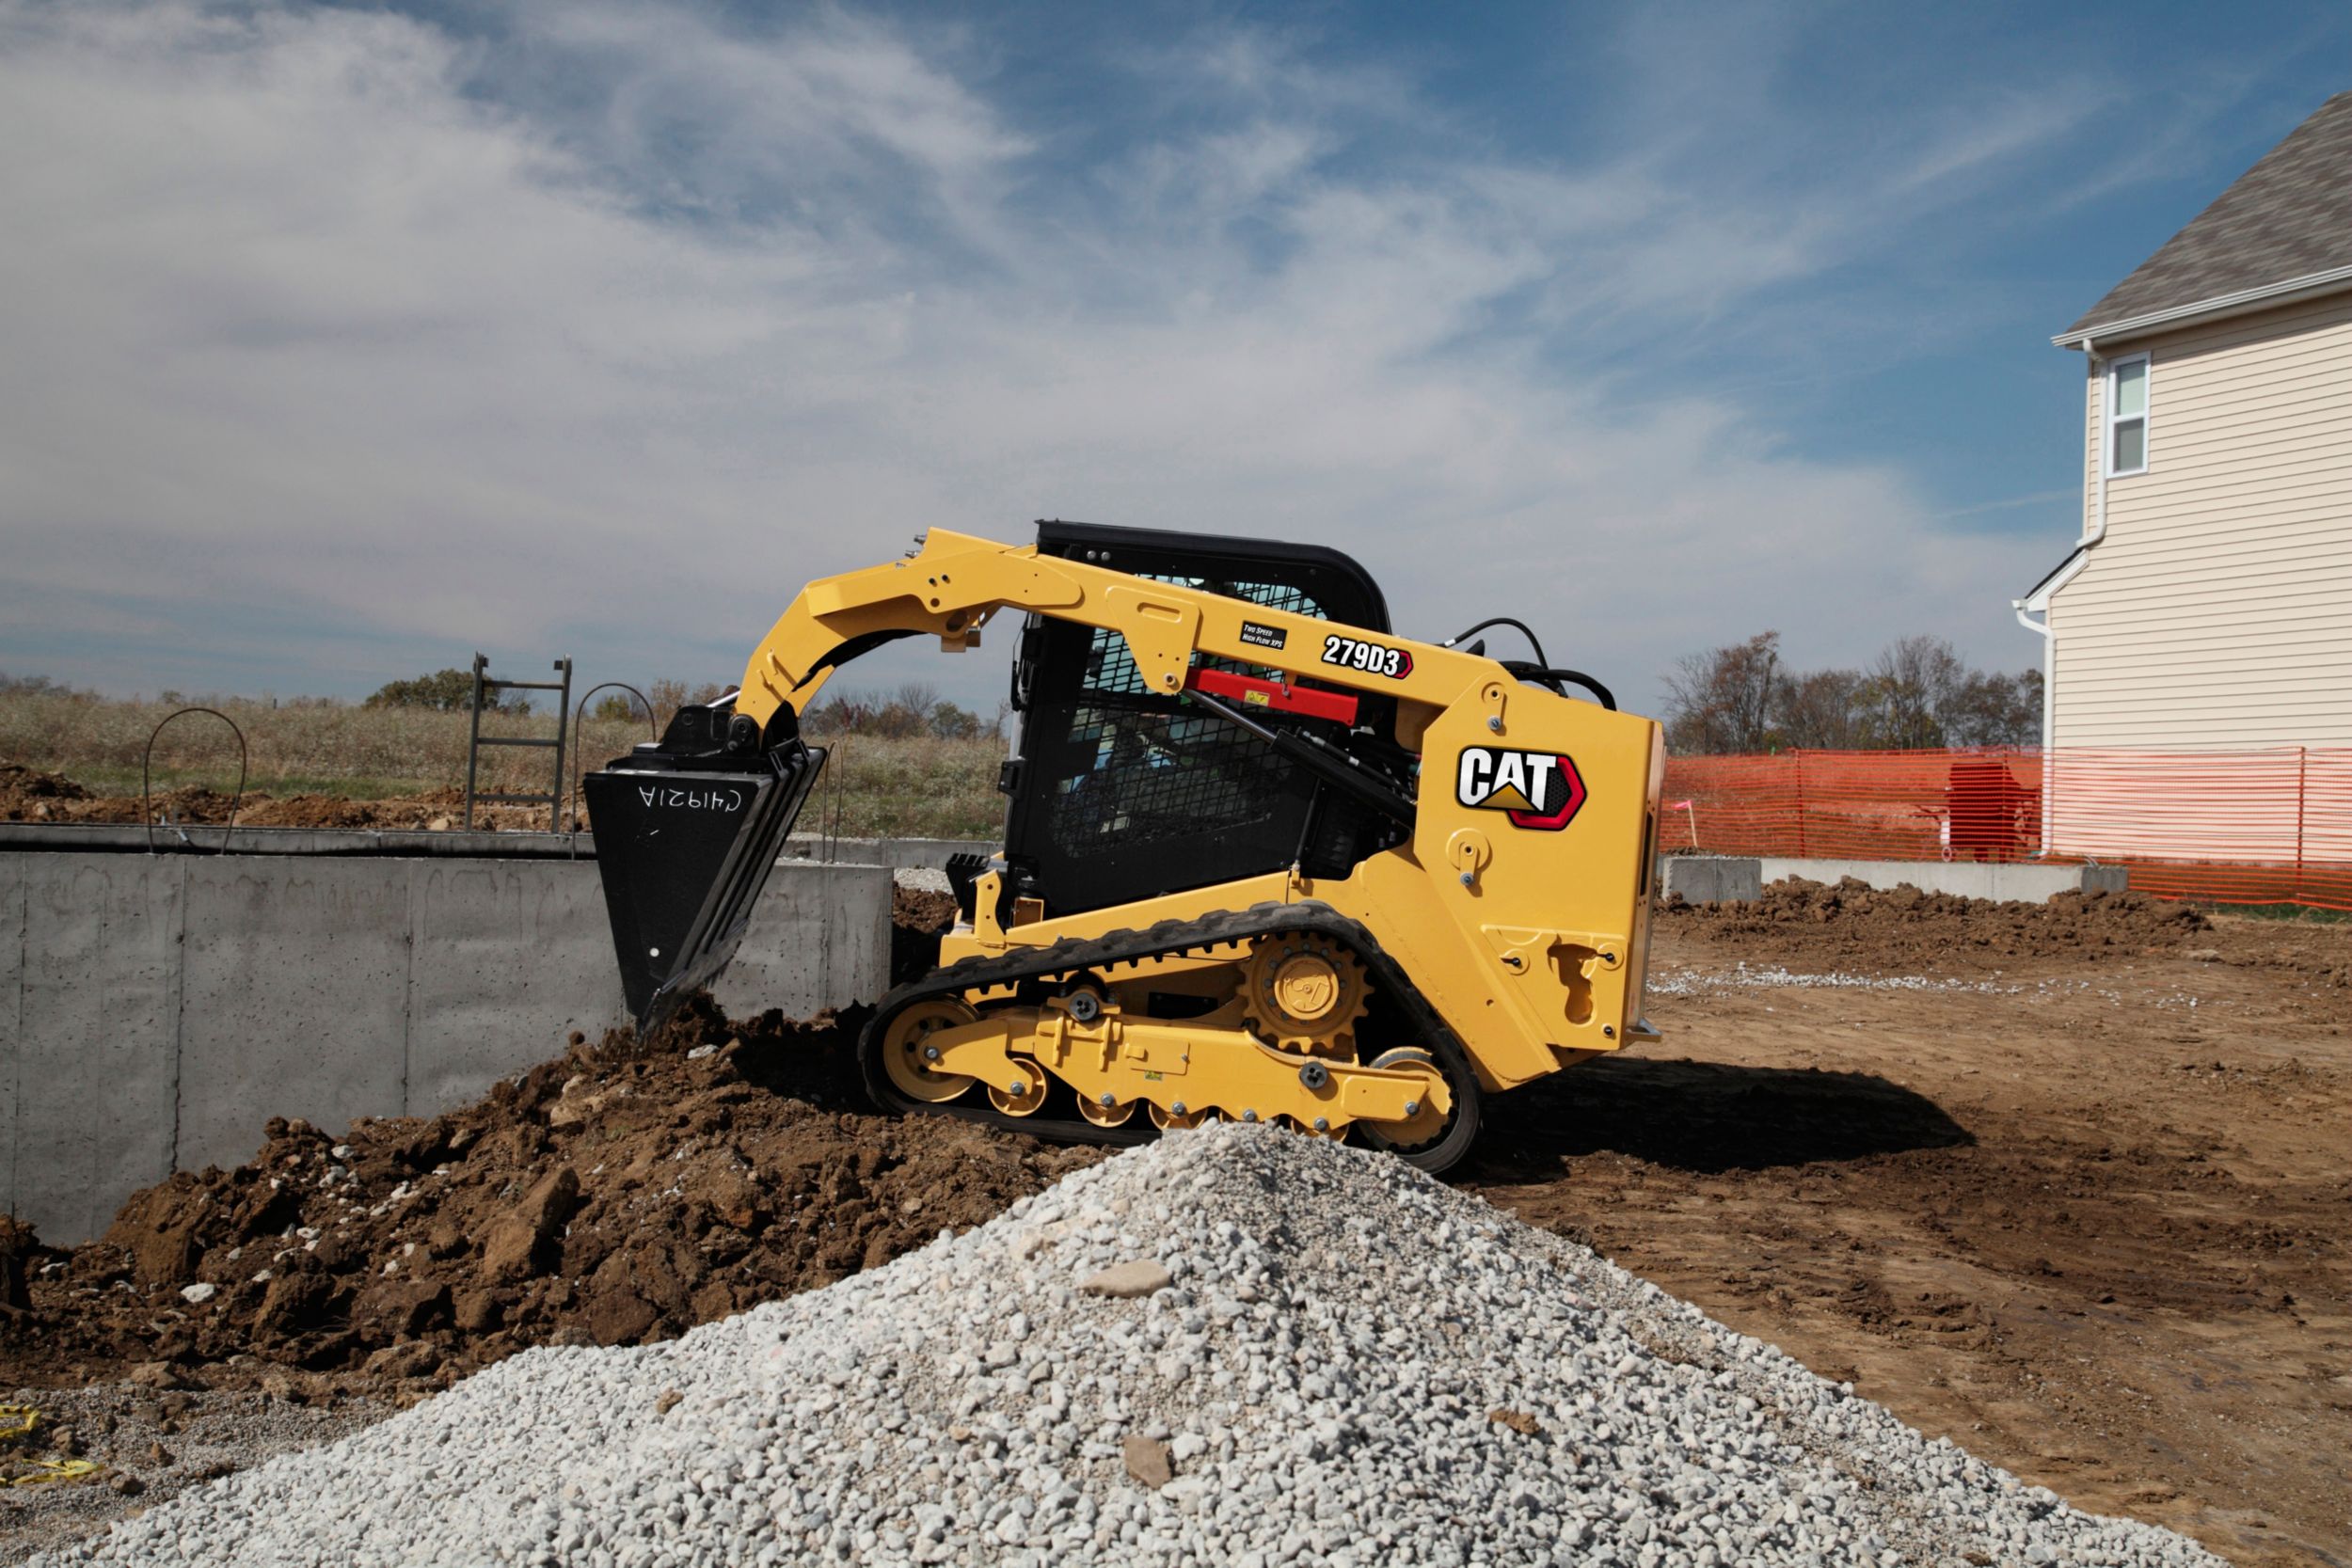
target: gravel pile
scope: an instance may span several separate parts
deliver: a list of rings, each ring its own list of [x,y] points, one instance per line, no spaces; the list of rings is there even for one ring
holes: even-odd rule
[[[1072,1176],[975,1231],[942,1239],[878,1271],[644,1348],[532,1350],[368,1432],[189,1493],[56,1561],[691,1564],[789,1562],[1446,1563],[1675,1564],[2217,1564],[2193,1543],[2152,1527],[2083,1515],[1706,1317],[1599,1259],[1384,1158],[1263,1129],[1230,1126],[1173,1136]]]
[[[1776,989],[1816,989],[1928,992],[1968,992],[1992,995],[2013,995],[2024,991],[2025,986],[1996,981],[1915,975],[1860,974],[1843,972],[1798,973],[1778,965],[1752,966],[1741,960],[1727,971],[1662,970],[1647,977],[1645,994],[1688,996]],[[2052,988],[2045,980],[2038,989],[2046,990]]]

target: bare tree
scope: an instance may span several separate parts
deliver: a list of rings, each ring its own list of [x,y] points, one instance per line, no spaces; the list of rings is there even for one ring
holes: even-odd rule
[[[1927,749],[1947,745],[1945,718],[1970,672],[1945,640],[1918,634],[1889,644],[1872,663],[1862,692],[1863,730],[1870,746],[1892,749]]]
[[[1952,695],[1945,714],[1945,729],[1948,743],[1961,746],[2031,745],[2040,743],[2044,677],[2040,670],[2029,668],[2014,675],[1970,672]]]
[[[2013,675],[1972,670],[1943,639],[1916,635],[1887,645],[1866,671],[1836,669],[1793,673],[1780,663],[1777,632],[1767,632],[1740,642],[1682,658],[1663,681],[1669,696],[1666,718],[1671,744],[1681,753],[1756,752],[1789,747],[1815,749],[1913,749],[2036,744],[2040,737],[2043,677],[2034,669]]]
[[[684,681],[665,678],[653,681],[647,689],[648,699],[654,710],[657,730],[665,731],[680,707],[687,705],[708,705],[729,689],[718,683],[706,682],[691,687]]]
[[[1683,657],[1664,681],[1669,695],[1668,728],[1677,749],[1685,752],[1736,752],[1767,751],[1772,741],[1772,722],[1780,688],[1778,631],[1767,631],[1742,642]]]
[[[1865,678],[1857,670],[1830,669],[1782,679],[1774,726],[1781,740],[1789,747],[1832,750],[1856,749],[1864,744],[1857,710]]]

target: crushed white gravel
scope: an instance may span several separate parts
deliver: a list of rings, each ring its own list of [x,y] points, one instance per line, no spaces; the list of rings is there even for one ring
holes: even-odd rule
[[[1777,965],[1754,966],[1738,961],[1728,970],[1663,970],[1649,976],[1645,989],[1649,994],[1685,996],[1771,989],[1815,989],[1927,992],[1965,992],[2004,996],[2024,993],[2026,986],[1996,980],[1912,975],[1867,974],[1836,971],[1818,973],[1793,972]],[[2081,982],[2039,982],[2033,990],[2081,990]]]
[[[1546,1563],[1656,1568],[1668,1564],[2218,1564],[2193,1542],[2150,1526],[2087,1515],[1939,1440],[1580,1248],[1382,1157],[1266,1129],[1229,1125],[1169,1137],[1078,1173],[976,1231],[941,1240],[882,1269],[643,1350],[534,1350],[367,1432],[197,1490],[52,1560],[67,1562],[702,1564],[817,1561],[1003,1563]]]

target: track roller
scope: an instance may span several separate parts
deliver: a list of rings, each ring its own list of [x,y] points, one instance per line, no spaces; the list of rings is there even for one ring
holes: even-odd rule
[[[1287,1114],[1279,1117],[1279,1124],[1290,1131],[1308,1136],[1344,1142],[1349,1135],[1350,1124],[1332,1125],[1327,1118],[1317,1117],[1311,1124]]]
[[[1033,1116],[1046,1101],[1049,1081],[1043,1071],[1023,1063],[1022,1079],[1001,1086],[992,1084],[987,1086],[987,1098],[995,1110],[1009,1117],[1024,1117]]]
[[[1105,1105],[1097,1101],[1090,1101],[1081,1097],[1078,1101],[1078,1107],[1085,1119],[1095,1126],[1107,1129],[1121,1127],[1133,1119],[1140,1102],[1132,1101]]]

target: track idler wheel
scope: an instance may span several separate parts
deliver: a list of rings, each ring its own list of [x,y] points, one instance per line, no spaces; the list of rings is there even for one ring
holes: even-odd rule
[[[1442,1113],[1432,1102],[1421,1101],[1413,1115],[1402,1121],[1358,1121],[1368,1145],[1394,1153],[1413,1166],[1434,1174],[1449,1168],[1466,1153],[1476,1135],[1481,1117],[1481,1094],[1474,1076],[1453,1050],[1438,1054],[1418,1047],[1397,1047],[1381,1053],[1367,1065],[1375,1068],[1427,1067],[1437,1069],[1446,1085],[1453,1104]]]
[[[930,1035],[974,1022],[977,1015],[962,1003],[940,997],[913,1004],[890,1022],[881,1052],[882,1065],[892,1086],[911,1100],[930,1105],[949,1102],[966,1092],[975,1082],[970,1076],[941,1072],[930,1067],[926,1043]],[[1041,1083],[1037,1097],[1042,1101]]]

